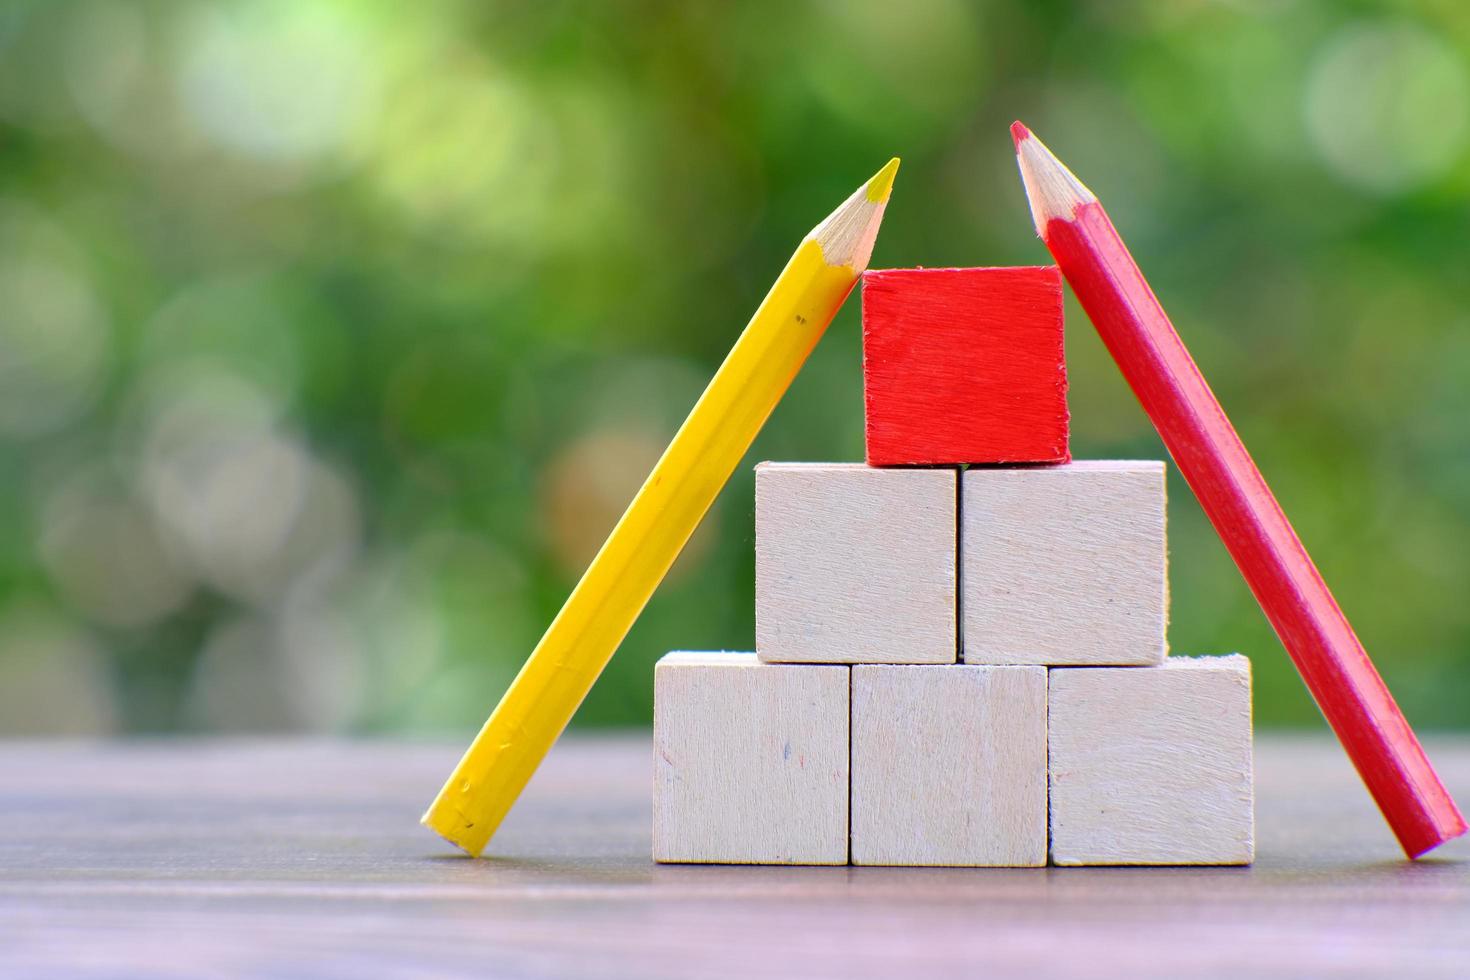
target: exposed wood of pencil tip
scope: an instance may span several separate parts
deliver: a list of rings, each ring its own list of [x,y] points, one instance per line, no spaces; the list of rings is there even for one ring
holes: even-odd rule
[[[1033,134],[1020,121],[1012,123],[1011,131],[1016,147],[1018,163],[1037,233],[1043,237],[1049,220],[1056,219],[1071,220],[1080,206],[1097,200],[1094,194]]]
[[[847,266],[859,273],[866,269],[900,161],[894,157],[877,173],[816,227],[808,236],[821,247],[824,261],[833,266]]]

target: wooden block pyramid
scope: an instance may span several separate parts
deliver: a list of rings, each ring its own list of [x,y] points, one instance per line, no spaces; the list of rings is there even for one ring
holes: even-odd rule
[[[1055,267],[873,270],[863,278],[866,463],[760,463],[756,469],[756,653],[669,653],[655,667],[654,858],[659,862],[924,866],[1162,865],[1245,864],[1254,859],[1250,667],[1244,656],[1169,657],[1164,463],[1157,461],[1070,461],[1060,277]]]

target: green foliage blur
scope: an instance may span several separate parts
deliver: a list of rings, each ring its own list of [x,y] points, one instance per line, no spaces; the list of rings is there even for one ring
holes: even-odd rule
[[[1303,0],[1108,2],[684,3],[9,0],[0,22],[0,731],[85,733],[252,730],[466,732],[485,717],[803,233],[893,154],[904,158],[874,266],[1040,264],[1006,128],[1024,118],[1103,198],[1413,722],[1456,728],[1470,720],[1470,276],[1470,8],[1444,0],[1383,5]],[[646,724],[654,659],[669,649],[749,648],[752,641],[752,477],[744,465],[578,715],[580,725]],[[1254,657],[1260,723],[1320,726],[1314,706],[1186,487],[1171,475],[1172,647],[1181,652],[1242,651]],[[841,314],[747,459],[861,459],[862,419],[857,300]],[[1068,306],[1075,456],[1161,458],[1164,450],[1078,309]]]

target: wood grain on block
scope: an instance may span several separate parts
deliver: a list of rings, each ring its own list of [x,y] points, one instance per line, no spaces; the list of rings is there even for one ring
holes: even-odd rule
[[[867,461],[872,465],[1055,462],[1069,459],[1061,279],[1056,266],[1043,267],[873,270],[863,277],[863,349]]]
[[[669,653],[655,667],[653,857],[660,862],[759,864],[846,864],[848,856],[850,669],[843,666],[801,666],[760,663],[753,653]]]
[[[856,663],[953,663],[956,659],[956,469],[876,469],[859,464],[759,463],[756,470],[756,646],[760,659],[773,662]]]
[[[1070,665],[1154,665],[1166,655],[1167,585],[1164,465],[1156,461],[1083,461],[1051,467],[970,469],[963,474],[961,508],[961,658],[967,663]]]
[[[860,665],[853,668],[852,713],[852,862],[865,865],[1040,866],[1047,862],[1047,679],[1045,667]]]
[[[1245,656],[1171,657],[1159,668],[1052,669],[1049,680],[1050,823],[1052,862],[1061,865],[1169,865],[1249,864],[1254,858],[1254,831],[1250,667]]]

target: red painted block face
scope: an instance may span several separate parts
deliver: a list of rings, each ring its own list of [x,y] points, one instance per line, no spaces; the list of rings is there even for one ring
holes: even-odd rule
[[[863,351],[866,422],[866,457],[869,465],[1066,462],[1069,458],[1061,278],[1056,266],[991,268],[874,270],[863,274]]]

